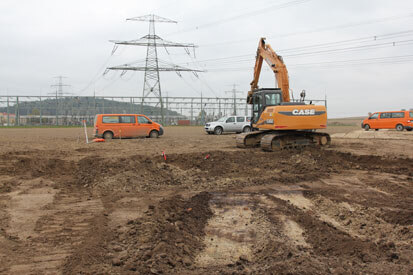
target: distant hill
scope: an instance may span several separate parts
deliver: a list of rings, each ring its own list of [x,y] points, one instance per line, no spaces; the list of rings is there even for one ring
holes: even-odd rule
[[[155,107],[144,105],[143,108],[143,112],[141,112],[141,107],[140,103],[131,104],[130,102],[123,102],[99,98],[89,97],[64,97],[66,98],[52,99],[48,99],[40,101],[27,101],[19,102],[19,116],[30,115],[40,115],[40,109],[43,116],[56,115],[56,109],[58,109],[58,115],[65,115],[88,116],[97,113],[142,113],[149,116],[160,116],[161,114],[160,107]],[[9,113],[16,113],[17,104],[9,105]],[[169,116],[182,116],[177,112],[168,110]],[[0,112],[7,112],[7,107],[1,107]],[[165,109],[164,108],[164,114],[168,111]]]

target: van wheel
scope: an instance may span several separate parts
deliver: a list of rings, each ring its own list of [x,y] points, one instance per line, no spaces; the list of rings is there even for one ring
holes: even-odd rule
[[[369,131],[370,127],[368,124],[365,124],[364,126],[364,130],[367,131]]]
[[[398,124],[397,126],[396,124],[396,130],[399,131],[403,131],[404,130],[404,126],[402,124]]]
[[[151,130],[149,137],[152,138],[158,138],[159,136],[159,135],[158,131],[154,130],[152,132]]]
[[[214,134],[217,135],[221,135],[223,131],[222,127],[216,127],[214,130]]]
[[[105,132],[103,136],[104,139],[107,140],[111,140],[113,137],[113,133],[111,132]]]
[[[409,131],[412,131],[413,129],[411,128],[405,130]]]

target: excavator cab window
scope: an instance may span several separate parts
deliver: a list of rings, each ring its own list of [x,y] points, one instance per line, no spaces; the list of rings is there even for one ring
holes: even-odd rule
[[[265,105],[267,106],[271,106],[280,105],[282,100],[281,95],[280,93],[268,93],[266,94],[265,95]]]

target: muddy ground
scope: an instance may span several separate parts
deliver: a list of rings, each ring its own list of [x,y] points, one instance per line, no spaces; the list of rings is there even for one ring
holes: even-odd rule
[[[331,148],[320,150],[315,148],[267,153],[256,149],[241,150],[235,147],[235,135],[212,136],[204,134],[200,127],[168,127],[165,136],[158,139],[115,140],[104,143],[85,144],[82,129],[0,129],[0,273],[9,274],[133,274],[346,274],[361,273],[384,274],[413,274],[413,143],[408,140],[333,139]],[[331,132],[340,132],[338,127]]]

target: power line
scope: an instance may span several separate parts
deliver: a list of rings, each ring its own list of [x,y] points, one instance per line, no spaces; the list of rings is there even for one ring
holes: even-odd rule
[[[413,61],[413,55],[400,55],[398,56],[391,56],[370,58],[358,59],[341,60],[321,62],[304,63],[294,64],[289,64],[288,66],[289,68],[294,67],[310,67],[321,66],[327,67],[350,66],[364,65],[379,64],[399,64]],[[239,67],[240,68],[221,68],[207,70],[210,72],[235,71],[244,71],[252,69],[247,67],[243,68]]]
[[[101,66],[93,77],[88,83],[85,87],[78,91],[77,94],[80,94],[88,89],[91,85],[96,83],[99,79],[103,77],[102,73],[106,67],[113,55],[110,55],[105,61],[103,65]]]
[[[291,54],[283,55],[285,57],[293,57],[307,55],[316,55],[322,53],[342,52],[346,52],[356,50],[360,50],[374,48],[381,48],[384,46],[388,46],[392,47],[397,46],[408,45],[412,44],[413,40],[400,40],[402,41],[385,42],[387,43],[376,44],[364,45],[351,47],[323,50],[308,52]]]
[[[252,11],[249,11],[245,13],[236,15],[226,18],[199,25],[193,28],[188,28],[183,30],[168,34],[169,35],[174,35],[198,30],[202,28],[207,28],[213,26],[222,24],[228,22],[240,19],[243,19],[250,16],[255,16],[275,10],[277,10],[282,9],[301,4],[312,1],[314,0],[293,0],[288,2],[280,4],[273,4],[269,6]]]
[[[325,27],[307,30],[288,33],[283,33],[267,36],[268,39],[272,39],[286,37],[295,36],[305,34],[309,34],[327,31],[341,29],[356,27],[364,25],[367,25],[392,21],[404,19],[413,17],[413,12],[408,12],[410,13],[400,15],[396,15],[392,16],[366,20],[357,22],[333,26],[329,27]],[[256,37],[253,38],[237,40],[233,40],[215,43],[203,44],[199,46],[206,47],[219,46],[226,45],[244,43],[256,38]]]
[[[408,30],[380,35],[373,35],[359,38],[336,41],[318,44],[314,44],[298,47],[289,48],[283,49],[278,50],[277,52],[284,53],[297,51],[299,52],[307,49],[323,47],[326,48],[337,45],[356,43],[367,43],[367,42],[383,40],[392,38],[397,37],[408,36],[413,35],[413,30]],[[252,59],[243,59],[232,61],[230,59],[235,59],[247,57],[253,57],[253,54],[243,54],[241,55],[231,56],[219,58],[215,58],[203,60],[199,60],[192,62],[188,62],[185,64],[196,63],[205,63],[215,61],[229,60],[227,62],[231,63],[239,61],[249,61]],[[386,44],[392,46],[394,42],[396,44],[406,41],[393,41]],[[292,54],[288,55],[281,54],[284,56],[292,56]],[[379,44],[374,44],[369,47],[372,47]],[[311,53],[316,53],[314,52],[308,52]]]

